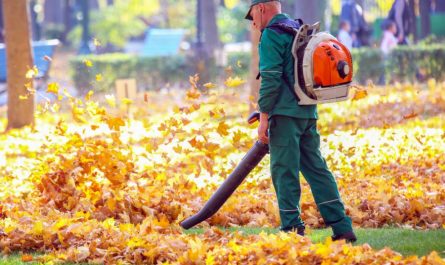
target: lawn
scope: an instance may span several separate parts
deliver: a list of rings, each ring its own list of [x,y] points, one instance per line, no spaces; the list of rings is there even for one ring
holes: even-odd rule
[[[445,229],[433,230],[418,230],[398,228],[383,228],[379,229],[363,228],[359,228],[355,230],[358,240],[354,245],[368,244],[374,249],[379,250],[388,247],[400,253],[405,256],[417,255],[418,256],[423,256],[427,255],[433,251],[436,251],[441,257],[445,257]],[[331,234],[331,229],[317,229],[315,230],[310,230],[308,236],[312,241],[314,243],[323,243]],[[277,233],[278,229],[268,228],[230,228],[229,231],[241,231],[247,234],[258,234],[263,231],[267,233]],[[203,232],[203,229],[191,229],[185,233],[192,234],[198,234]]]
[[[424,256],[434,251],[438,252],[441,257],[445,258],[445,230],[417,230],[397,228],[367,229],[359,228],[355,230],[359,240],[353,245],[369,244],[373,249],[378,250],[388,247],[397,252],[405,256],[417,255],[418,256]],[[317,229],[315,230],[310,230],[308,237],[315,243],[323,243],[331,234],[330,229]],[[232,232],[242,232],[247,235],[254,234],[258,234],[262,232],[271,233],[277,233],[278,229],[268,228],[243,228],[242,227],[226,229]],[[14,253],[13,255],[5,256],[0,260],[0,264],[10,265],[23,264],[38,264],[35,262],[22,262],[21,258],[22,254]],[[202,234],[205,229],[200,228],[183,231],[187,234]],[[87,263],[64,263],[65,265],[76,264],[89,264]],[[33,256],[38,256],[38,253],[34,253]]]

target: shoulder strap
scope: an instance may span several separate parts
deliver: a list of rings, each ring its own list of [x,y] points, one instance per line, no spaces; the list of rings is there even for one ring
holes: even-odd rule
[[[292,20],[287,18],[285,19],[280,20],[273,24],[268,26],[267,28],[272,29],[286,33],[291,35],[294,36],[296,35],[297,31],[303,24],[303,20],[301,19]]]

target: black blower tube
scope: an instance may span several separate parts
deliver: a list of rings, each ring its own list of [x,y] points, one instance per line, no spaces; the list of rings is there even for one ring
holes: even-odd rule
[[[186,219],[180,223],[181,227],[185,229],[188,229],[198,224],[214,215],[234,192],[247,176],[259,163],[269,151],[268,145],[257,141],[244,157],[235,169],[211,197],[201,210],[196,214]]]

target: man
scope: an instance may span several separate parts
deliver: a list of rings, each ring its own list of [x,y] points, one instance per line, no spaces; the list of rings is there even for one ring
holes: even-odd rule
[[[350,218],[345,213],[344,206],[340,198],[336,182],[319,150],[320,144],[320,138],[317,128],[317,112],[316,105],[304,106],[299,106],[293,91],[294,75],[294,61],[291,51],[293,36],[275,27],[269,27],[279,22],[290,26],[299,27],[298,22],[292,20],[286,15],[281,13],[281,5],[279,0],[252,0],[246,19],[253,21],[253,27],[262,32],[259,48],[261,83],[258,103],[261,114],[258,132],[260,141],[268,143],[270,147],[272,180],[277,196],[281,222],[281,231],[295,231],[303,236],[305,227],[300,215],[299,201],[301,192],[299,178],[299,171],[301,171],[309,184],[318,207],[326,224],[332,227],[334,240],[344,239],[350,242],[356,241]]]

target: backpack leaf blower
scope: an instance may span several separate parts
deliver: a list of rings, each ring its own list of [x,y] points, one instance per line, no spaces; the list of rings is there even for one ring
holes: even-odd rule
[[[349,92],[353,76],[353,67],[351,54],[349,50],[333,36],[325,32],[319,32],[319,23],[311,25],[303,24],[300,19],[297,28],[295,22],[289,19],[270,25],[268,28],[281,30],[294,37],[292,49],[294,64],[295,81],[293,89],[299,105],[311,105],[342,101],[349,99]],[[268,145],[262,143],[257,141],[235,169],[211,197],[201,210],[196,214],[184,220],[180,224],[184,229],[188,229],[213,216],[222,206],[247,176],[259,163],[269,151]],[[251,124],[259,120],[260,113],[256,112],[249,117],[248,122]]]

